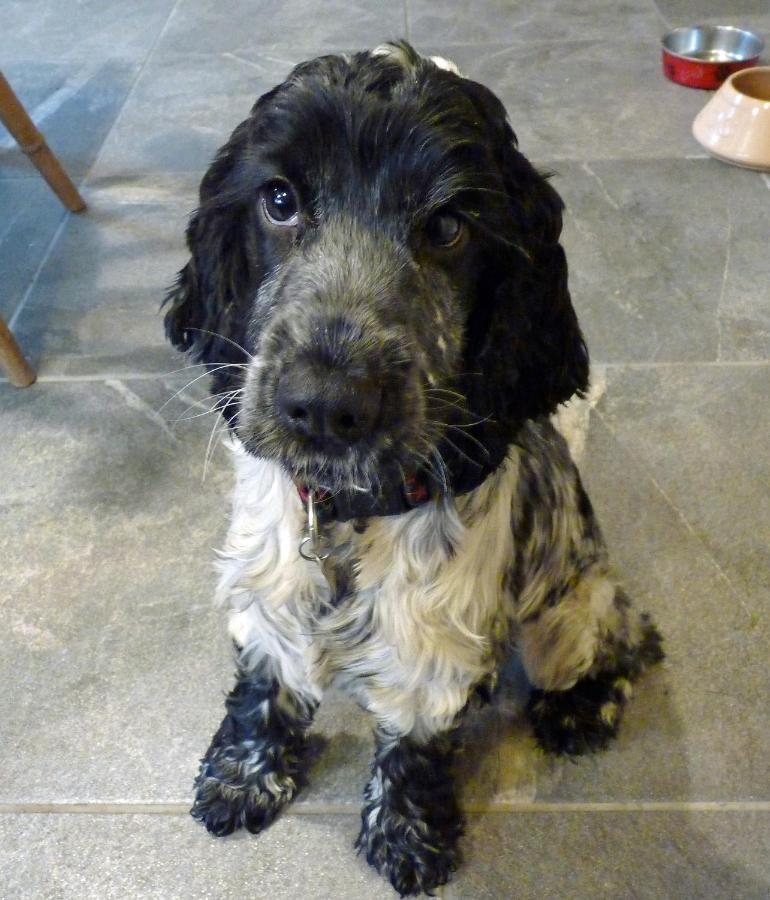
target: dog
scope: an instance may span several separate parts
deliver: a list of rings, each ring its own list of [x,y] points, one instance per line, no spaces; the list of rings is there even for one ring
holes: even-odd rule
[[[200,765],[192,814],[214,835],[265,829],[304,783],[307,732],[325,689],[334,684],[350,692],[374,718],[376,747],[356,847],[402,896],[430,891],[447,882],[458,866],[463,820],[452,781],[453,733],[474,695],[492,692],[500,667],[517,652],[533,687],[527,708],[539,744],[549,752],[574,755],[604,747],[615,734],[633,681],[662,655],[661,638],[648,616],[637,611],[611,572],[602,535],[575,465],[550,417],[560,405],[588,389],[589,355],[569,296],[565,255],[560,243],[563,203],[552,185],[522,156],[500,100],[442,60],[425,58],[403,41],[349,56],[326,56],[297,65],[285,82],[262,96],[209,166],[186,235],[191,257],[167,295],[165,325],[170,342],[210,369],[214,397],[229,425],[236,470],[232,520],[220,566],[219,598],[227,607],[237,661],[236,684],[226,700],[226,715]]]

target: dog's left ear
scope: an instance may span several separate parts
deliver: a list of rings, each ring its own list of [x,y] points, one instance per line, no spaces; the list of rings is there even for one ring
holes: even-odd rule
[[[517,424],[528,418],[552,413],[559,404],[588,389],[588,353],[568,291],[566,257],[559,241],[562,225],[563,202],[556,191],[517,149],[516,139],[502,104],[487,88],[467,80],[464,87],[487,126],[507,194],[511,227],[498,243],[491,237],[477,303],[469,321],[466,358],[469,372],[480,372],[481,377],[469,379],[469,399],[474,409],[486,408],[501,423]]]

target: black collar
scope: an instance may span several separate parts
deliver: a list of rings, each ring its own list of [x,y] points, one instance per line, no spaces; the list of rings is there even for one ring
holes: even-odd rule
[[[324,523],[332,521],[342,522],[378,516],[393,516],[409,511],[424,504],[441,493],[422,472],[405,478],[381,480],[378,493],[367,491],[345,490],[334,493],[322,488],[314,488],[314,501],[319,522]],[[302,502],[306,507],[311,489],[308,485],[295,482]]]
[[[499,439],[485,442],[466,440],[454,438],[452,444],[441,448],[441,456],[445,463],[445,479],[441,482],[432,474],[422,469],[405,475],[400,467],[393,466],[379,471],[379,491],[342,490],[334,493],[321,487],[294,481],[303,504],[307,506],[308,496],[312,489],[319,523],[342,522],[373,517],[398,515],[412,510],[444,495],[459,496],[476,489],[502,463],[507,451],[507,442]]]

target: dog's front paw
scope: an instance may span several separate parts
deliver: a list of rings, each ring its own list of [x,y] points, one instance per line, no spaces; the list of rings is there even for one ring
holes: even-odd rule
[[[259,771],[257,766],[247,764],[248,760],[235,761],[227,758],[203,759],[200,772],[195,782],[196,793],[191,815],[203,824],[212,835],[225,836],[242,827],[253,833],[257,833],[268,827],[283,807],[292,800],[300,785],[296,776],[284,773]]]
[[[603,680],[586,678],[570,689],[559,693],[534,689],[527,707],[537,741],[544,750],[557,755],[576,756],[604,749],[616,735],[623,708],[630,690],[630,683],[624,679],[617,679],[617,684],[607,683]]]
[[[448,882],[460,863],[460,856],[457,844],[463,830],[461,818],[443,823],[444,827],[437,829],[419,817],[402,815],[393,810],[380,807],[367,807],[364,811],[362,828],[355,845],[359,852],[364,851],[368,863],[387,879],[401,896],[414,895],[424,892],[431,895],[434,889]]]
[[[664,658],[661,636],[647,615],[640,616],[640,640],[634,646],[619,642],[612,646],[612,653],[605,662],[605,668],[593,675],[582,678],[573,687],[563,691],[547,691],[534,689],[529,700],[528,710],[536,738],[543,749],[556,754],[574,756],[606,748],[610,741],[616,736],[624,708],[632,693],[632,686],[646,668]]]

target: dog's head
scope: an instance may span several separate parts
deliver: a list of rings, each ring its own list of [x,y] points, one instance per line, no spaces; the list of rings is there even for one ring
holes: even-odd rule
[[[502,104],[490,91],[399,44],[346,58],[329,55],[297,66],[286,81],[262,97],[217,156],[201,183],[199,207],[186,230],[191,257],[169,294],[165,325],[171,342],[212,367],[215,387],[245,446],[256,455],[277,459],[298,479],[335,488],[375,483],[380,466],[455,472],[455,490],[497,465],[524,420],[546,414],[587,385],[588,356],[568,294],[566,261],[559,242],[562,203],[557,193],[519,152]]]

